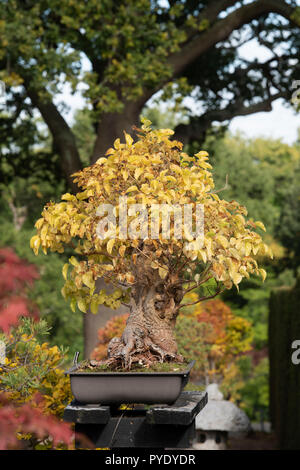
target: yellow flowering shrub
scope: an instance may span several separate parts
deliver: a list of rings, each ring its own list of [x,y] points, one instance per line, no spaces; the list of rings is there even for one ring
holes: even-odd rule
[[[22,322],[13,332],[8,335],[4,335],[0,338],[5,342],[7,355],[0,367],[0,389],[8,395],[10,399],[17,403],[36,403],[31,399],[38,393],[42,399],[36,405],[46,414],[61,416],[67,403],[71,401],[72,397],[69,380],[64,374],[62,367],[64,357],[63,352],[56,346],[51,346],[46,342],[40,344],[36,336],[36,328],[42,331],[45,326],[42,320],[39,326],[34,326],[34,323],[27,319]],[[33,330],[29,333],[23,333],[25,321],[25,330],[28,326]]]

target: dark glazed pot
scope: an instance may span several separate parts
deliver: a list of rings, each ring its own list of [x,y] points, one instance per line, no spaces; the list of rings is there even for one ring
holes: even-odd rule
[[[192,361],[187,366],[186,370],[175,372],[77,372],[81,364],[75,365],[64,373],[70,376],[72,393],[77,401],[84,404],[101,404],[106,405],[128,403],[159,404],[166,404],[170,405],[174,403],[187,383],[189,378],[190,371],[196,361]]]

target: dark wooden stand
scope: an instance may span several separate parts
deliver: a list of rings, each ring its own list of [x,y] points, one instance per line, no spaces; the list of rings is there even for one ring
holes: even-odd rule
[[[133,409],[119,409],[112,406],[92,405],[83,405],[74,401],[65,408],[64,415],[64,421],[75,423],[75,431],[85,435],[92,441],[96,448],[165,448],[190,448],[195,438],[195,417],[207,403],[207,392],[182,392],[180,396],[172,406],[162,405],[135,405],[130,407]],[[80,447],[78,442],[75,447]]]

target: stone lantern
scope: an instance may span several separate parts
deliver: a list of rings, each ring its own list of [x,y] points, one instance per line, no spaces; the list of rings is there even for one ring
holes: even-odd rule
[[[206,390],[208,394],[208,402],[206,406],[196,418],[196,423],[197,441],[192,448],[199,450],[223,450],[227,448],[227,438],[229,433],[247,434],[251,428],[249,419],[245,413],[233,403],[224,399],[223,395],[219,389],[217,384],[214,383],[207,386]]]

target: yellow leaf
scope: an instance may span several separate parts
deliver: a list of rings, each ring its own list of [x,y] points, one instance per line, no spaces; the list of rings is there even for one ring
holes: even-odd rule
[[[81,298],[79,298],[78,300],[77,298],[77,303],[79,310],[80,310],[85,313],[87,312],[87,306],[85,300]]]
[[[112,239],[108,241],[107,246],[107,251],[110,255],[112,252],[112,250],[115,243],[115,239]]]
[[[127,181],[129,175],[127,171],[125,170],[124,169],[121,173],[123,177],[124,181]]]
[[[76,299],[74,298],[72,298],[70,303],[70,307],[73,312],[75,312],[76,306]]]
[[[33,249],[35,245],[36,239],[37,241],[39,237],[36,235],[34,236],[30,239],[30,245],[31,249]]]
[[[195,156],[197,156],[199,158],[207,157],[209,155],[207,151],[201,151],[195,154]]]
[[[82,279],[83,283],[91,289],[93,290],[95,288],[95,284],[92,273],[90,272],[83,274]]]
[[[111,189],[110,185],[106,182],[103,184],[105,190],[108,195],[110,195]]]
[[[93,314],[97,314],[98,312],[98,303],[97,298],[92,298],[90,305],[90,309]]]
[[[250,255],[252,247],[251,243],[247,242],[245,244],[245,255],[248,256]]]
[[[200,256],[204,262],[205,264],[207,261],[207,255],[205,251],[203,250],[199,250],[198,259],[200,259],[199,256],[200,254]]]
[[[135,191],[139,191],[138,190],[137,186],[133,185],[134,186],[130,186],[126,191],[126,193]]]
[[[262,277],[263,282],[265,281],[267,274],[265,270],[261,268],[260,270],[259,268],[259,271]]]
[[[67,263],[65,264],[64,265],[62,271],[63,276],[66,281],[67,279],[67,274],[69,266],[69,264]]]
[[[241,282],[242,278],[243,278],[241,274],[237,273],[234,273],[233,277],[232,275],[232,279],[235,285],[237,285]]]
[[[45,224],[41,230],[40,235],[42,240],[44,241],[46,238],[48,230],[48,226],[46,225]]]
[[[266,232],[266,229],[264,225],[261,221],[256,221],[255,224],[257,226],[262,229],[262,230]]]
[[[120,140],[118,137],[114,142],[114,147],[117,151],[120,147]]]
[[[139,177],[144,171],[144,169],[142,168],[136,168],[134,175],[134,177],[137,181]]]
[[[132,137],[124,131],[124,132],[126,143],[129,147],[132,145],[133,141]]]
[[[120,256],[123,257],[124,257],[125,251],[126,251],[126,247],[127,246],[124,245],[120,246],[119,251]]]
[[[87,198],[88,197],[87,192],[88,191],[85,191],[77,193],[76,197],[77,197],[78,200],[83,200]]]
[[[156,263],[158,262],[152,261],[150,265],[152,269],[158,269],[159,267],[160,266]]]
[[[62,297],[63,296],[66,300],[66,292],[65,285],[61,290]]]
[[[168,273],[168,269],[163,267],[159,267],[158,271],[159,273],[159,275],[161,279],[165,279]]]
[[[76,199],[77,198],[73,195],[69,193],[66,193],[62,195],[61,198],[62,200],[66,200],[68,201]]]
[[[79,264],[78,260],[73,256],[69,259],[69,262],[74,266],[78,266]]]
[[[35,224],[35,227],[38,229],[40,229],[42,226],[44,222],[44,220],[45,219],[41,218],[37,220]]]
[[[41,241],[40,237],[36,235],[37,236],[32,237],[30,241],[30,246],[33,250],[36,256],[38,253],[39,249],[41,242]]]
[[[174,176],[170,175],[166,176],[166,179],[169,181],[177,182],[176,178]]]
[[[217,235],[216,238],[216,239],[221,245],[225,250],[228,246],[228,241],[225,237],[221,235]]]

